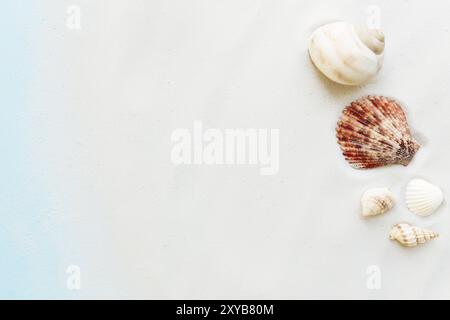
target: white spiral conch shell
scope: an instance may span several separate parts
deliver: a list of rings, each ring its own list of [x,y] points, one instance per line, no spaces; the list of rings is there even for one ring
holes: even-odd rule
[[[406,201],[407,206],[410,211],[420,216],[428,216],[435,212],[443,202],[444,198],[443,194],[440,188],[424,180],[416,178],[410,181],[407,186],[405,195]]]
[[[362,216],[365,217],[376,216],[385,213],[391,209],[392,209],[395,203],[394,196],[392,192],[387,188],[374,188],[366,191],[363,195],[361,199],[362,212]]]
[[[390,239],[398,241],[402,245],[406,247],[415,247],[419,244],[422,244],[427,242],[438,237],[439,234],[430,230],[423,229],[406,223],[402,223],[400,224],[394,225],[390,233]]]
[[[327,77],[331,80],[344,85],[359,85],[364,83],[377,74],[383,64],[384,42],[384,35],[379,29],[370,29],[366,27],[357,27],[352,24],[345,22],[335,22],[320,27],[314,31],[310,39],[309,48],[309,52],[314,65]]]

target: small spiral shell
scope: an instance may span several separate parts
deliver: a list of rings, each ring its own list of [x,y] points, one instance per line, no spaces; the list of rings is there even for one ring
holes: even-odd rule
[[[385,213],[394,207],[395,202],[393,193],[387,188],[373,188],[366,191],[361,198],[362,214],[363,217],[367,217],[376,216]]]
[[[420,227],[413,226],[407,223],[401,223],[393,226],[390,233],[390,239],[395,240],[405,247],[415,247],[419,244],[423,244],[433,239],[438,238],[439,234],[430,230],[420,228]]]

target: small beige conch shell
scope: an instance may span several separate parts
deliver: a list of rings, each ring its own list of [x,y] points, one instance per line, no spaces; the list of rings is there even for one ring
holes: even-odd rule
[[[443,202],[444,198],[443,194],[440,188],[422,179],[417,178],[410,181],[407,186],[406,191],[405,197],[407,206],[410,211],[420,216],[428,216],[435,212]]]
[[[439,234],[430,230],[423,229],[406,223],[402,223],[394,226],[393,227],[390,233],[390,239],[398,241],[402,246],[409,247],[415,247],[419,244],[422,244],[427,242],[438,237]]]
[[[385,43],[384,35],[379,29],[370,29],[366,27],[357,27],[350,23],[344,22],[334,22],[320,27],[315,30],[311,36],[309,46],[309,53],[314,64],[326,77],[335,82],[345,85],[359,85],[364,83],[377,74],[382,66]]]
[[[387,188],[373,188],[366,191],[361,198],[362,214],[363,217],[367,217],[379,215],[385,213],[391,209],[392,209],[395,203],[394,196],[392,192]]]

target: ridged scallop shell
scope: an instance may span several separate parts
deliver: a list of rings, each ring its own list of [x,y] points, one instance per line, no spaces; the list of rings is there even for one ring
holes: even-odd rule
[[[428,216],[435,212],[442,203],[444,199],[443,193],[440,188],[424,180],[416,178],[410,181],[407,186],[406,191],[406,202],[407,206],[411,212],[421,216]]]
[[[405,223],[394,225],[390,233],[390,239],[398,241],[402,245],[406,247],[414,247],[418,245],[418,244],[422,244],[427,242],[438,237],[439,234],[430,230],[424,229]]]
[[[407,166],[410,162],[420,147],[420,145],[412,138],[405,114],[401,107],[395,100],[381,96],[369,96],[358,99],[345,108],[336,128],[338,142],[345,158],[352,167],[359,169],[366,169],[379,167],[396,164]]]
[[[373,188],[366,191],[361,198],[362,214],[363,217],[367,217],[379,215],[385,213],[391,209],[392,209],[395,203],[394,196],[392,192],[387,188]]]
[[[320,27],[314,31],[310,38],[309,47],[309,51],[311,59],[315,66],[327,77],[331,80],[344,85],[359,85],[364,83],[377,74],[381,67],[383,62],[383,55],[385,46],[383,33],[379,30],[367,28],[363,26],[357,27],[352,24],[345,22],[334,22]]]

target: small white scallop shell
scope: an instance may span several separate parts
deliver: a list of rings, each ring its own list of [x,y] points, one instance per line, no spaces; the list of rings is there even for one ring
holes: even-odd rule
[[[363,27],[358,27],[346,22],[334,22],[320,27],[314,31],[310,39],[309,46],[309,52],[314,65],[327,77],[331,80],[344,85],[359,85],[364,83],[377,74],[383,64],[384,42],[384,35],[380,30]]]
[[[402,223],[394,225],[390,233],[390,239],[398,241],[402,245],[406,247],[415,247],[419,244],[422,244],[427,242],[438,237],[439,234],[430,230],[423,229],[406,223]]]
[[[405,199],[406,197],[406,203],[409,210],[414,213],[421,216],[428,216],[435,212],[442,203],[444,199],[443,193],[440,188],[424,180],[416,178],[410,181],[407,185]]]
[[[361,199],[362,211],[362,216],[367,217],[379,215],[385,213],[391,209],[392,209],[395,203],[394,196],[392,192],[387,188],[373,188],[366,191],[363,195]]]

